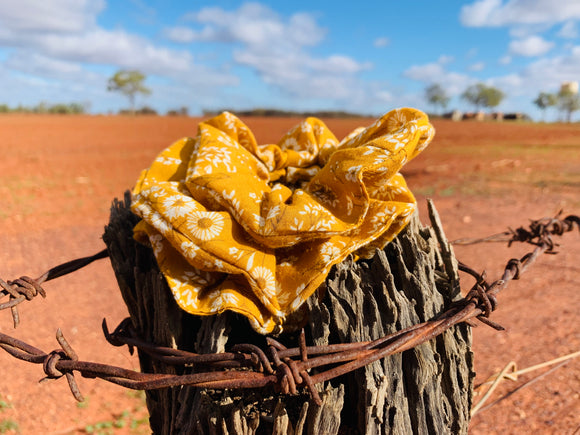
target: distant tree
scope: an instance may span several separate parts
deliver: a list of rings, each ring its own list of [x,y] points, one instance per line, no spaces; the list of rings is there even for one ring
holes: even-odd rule
[[[68,105],[69,113],[76,114],[82,114],[86,112],[90,103],[84,103],[71,103]]]
[[[48,113],[55,114],[81,114],[85,112],[85,109],[83,105],[79,103],[74,103],[66,104],[60,103],[50,106],[48,109]]]
[[[436,107],[441,107],[442,111],[446,108],[448,104],[450,99],[443,88],[438,84],[435,83],[426,88],[425,93],[427,101],[431,104]]]
[[[542,117],[545,121],[545,112],[547,108],[554,106],[558,103],[558,96],[551,93],[541,92],[538,96],[533,102],[542,112]]]
[[[134,113],[135,109],[135,98],[137,94],[149,95],[151,93],[150,89],[144,86],[144,83],[146,76],[140,72],[135,70],[120,70],[113,75],[108,81],[107,89],[110,91],[117,91],[128,97],[130,104],[131,113]]]
[[[185,106],[180,107],[182,108],[176,109],[171,109],[167,111],[167,115],[170,116],[188,116],[188,108]]]
[[[31,112],[39,114],[45,114],[49,112],[49,110],[50,106],[46,102],[42,101],[40,103],[30,109],[32,111]]]
[[[484,104],[481,90],[486,86],[480,83],[479,84],[470,86],[462,93],[461,97],[465,100],[471,104],[475,106],[477,112]]]
[[[557,94],[558,106],[559,108],[566,113],[566,118],[567,122],[571,122],[572,113],[576,111],[580,110],[580,97],[578,94],[571,91],[567,89],[563,89]]]
[[[501,103],[505,96],[505,94],[500,90],[482,83],[478,83],[467,88],[462,95],[462,98],[475,106],[478,112],[482,107],[491,108],[495,107]]]
[[[156,115],[158,114],[156,110],[148,106],[144,106],[138,110],[137,113],[140,115]]]

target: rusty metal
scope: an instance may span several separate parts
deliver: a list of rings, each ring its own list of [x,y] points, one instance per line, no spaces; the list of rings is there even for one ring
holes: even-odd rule
[[[41,285],[45,282],[73,272],[82,268],[97,260],[109,257],[106,249],[92,256],[76,259],[62,264],[50,269],[39,277],[35,279],[25,276],[6,282],[0,279],[0,299],[5,296],[9,296],[8,302],[0,304],[0,310],[10,308],[12,315],[14,327],[16,328],[20,321],[17,305],[27,300],[31,300],[39,294],[45,299],[46,293]]]
[[[192,367],[190,373],[180,375],[143,373],[113,366],[79,360],[71,345],[65,339],[61,331],[57,331],[57,338],[60,348],[47,353],[35,347],[0,332],[0,347],[16,358],[32,363],[41,364],[48,379],[65,377],[76,400],[83,400],[74,377],[75,371],[85,377],[102,379],[128,388],[148,390],[186,385],[202,388],[223,389],[272,387],[286,394],[296,394],[304,387],[315,403],[322,404],[315,385],[357,369],[390,355],[408,350],[436,337],[451,327],[463,322],[470,323],[476,319],[497,329],[503,329],[488,318],[497,307],[497,295],[514,279],[518,279],[542,253],[554,253],[556,245],[551,237],[580,228],[580,217],[571,215],[561,220],[559,216],[532,221],[528,229],[522,227],[500,233],[506,243],[522,242],[534,245],[534,250],[519,259],[512,259],[507,262],[502,277],[488,284],[484,273],[479,273],[463,264],[459,265],[460,270],[473,276],[476,282],[463,299],[454,303],[436,318],[369,342],[349,343],[320,346],[307,346],[304,331],[300,334],[298,347],[288,349],[272,337],[267,337],[267,351],[253,344],[237,344],[227,352],[211,354],[198,354],[148,343],[139,337],[129,318],[122,321],[112,333],[103,320],[103,332],[109,343],[115,346],[127,345],[131,354],[135,348],[166,364]],[[9,308],[14,311],[17,305],[25,300],[31,300],[39,294],[45,296],[41,283],[69,273],[108,255],[105,250],[95,255],[70,262],[54,268],[35,280],[26,277],[6,282],[0,279],[1,297],[8,297],[8,301],[0,305],[0,310]],[[487,239],[471,239],[471,243],[491,240]],[[318,371],[313,374],[308,372],[313,369]]]

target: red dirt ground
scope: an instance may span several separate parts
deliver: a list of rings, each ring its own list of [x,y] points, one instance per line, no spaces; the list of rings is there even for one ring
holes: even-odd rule
[[[180,137],[196,135],[197,118],[78,116],[74,117],[3,115],[0,119],[0,199],[0,277],[6,280],[24,275],[37,276],[50,267],[77,257],[89,255],[105,247],[101,238],[111,200],[131,188],[141,170],[149,165],[158,152]],[[436,138],[429,148],[403,171],[420,204],[421,218],[427,224],[425,197],[435,199],[449,239],[484,236],[528,223],[528,219],[554,215],[562,207],[566,213],[580,214],[580,126],[458,122],[435,120]],[[483,326],[475,328],[473,347],[478,384],[513,360],[520,369],[580,350],[580,235],[567,233],[560,241],[559,255],[545,255],[518,281],[513,282],[499,297],[499,308],[491,317],[507,329],[502,333]],[[100,380],[80,379],[80,389],[89,401],[78,407],[63,380],[40,383],[42,368],[16,360],[2,351],[0,355],[0,433],[14,426],[23,434],[124,433],[148,433],[143,397]],[[82,359],[138,369],[138,361],[123,348],[113,348],[106,343],[99,327],[104,316],[113,327],[127,314],[107,259],[72,275],[45,284],[49,297],[20,305],[21,325],[13,331],[9,313],[2,314],[2,331],[46,351],[59,347],[53,335],[59,326]],[[471,434],[548,433],[577,433],[580,429],[580,357],[473,418],[470,430]],[[491,280],[498,277],[508,259],[521,256],[532,248],[524,246],[507,247],[491,244],[454,248],[458,259],[479,270],[486,269]],[[274,142],[299,119],[247,119],[260,143]],[[328,120],[328,125],[339,138],[357,126],[369,124],[371,120]],[[491,402],[543,371],[537,371],[505,383],[492,395]],[[471,284],[466,277],[464,289]]]

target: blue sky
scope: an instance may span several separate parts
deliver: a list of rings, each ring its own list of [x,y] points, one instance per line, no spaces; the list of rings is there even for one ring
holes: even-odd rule
[[[148,105],[162,112],[184,106],[194,115],[205,109],[269,107],[296,110],[346,110],[377,115],[396,107],[409,106],[430,110],[424,96],[426,86],[439,82],[452,98],[448,109],[471,110],[458,96],[471,84],[482,82],[500,88],[507,96],[498,110],[526,112],[537,118],[541,115],[531,102],[540,91],[557,92],[562,81],[580,81],[580,42],[578,36],[580,0],[512,0],[446,1],[418,0],[411,2],[294,1],[276,2],[133,0],[1,0],[0,5],[0,75],[3,84],[0,103],[34,105],[40,102],[89,102],[92,113],[114,111],[129,105],[123,96],[106,91],[106,80],[118,69],[137,69],[145,73],[152,95],[138,98],[138,105]]]

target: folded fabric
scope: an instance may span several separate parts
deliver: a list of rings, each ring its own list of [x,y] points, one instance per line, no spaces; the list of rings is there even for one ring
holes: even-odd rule
[[[134,231],[136,239],[151,245],[160,268],[180,308],[197,315],[210,315],[232,310],[247,316],[254,329],[263,334],[281,331],[288,315],[297,310],[325,279],[332,266],[354,252],[362,258],[372,256],[377,248],[381,248],[407,224],[416,208],[416,201],[398,170],[426,147],[435,133],[425,114],[417,110],[404,108],[391,111],[366,128],[357,129],[339,142],[322,121],[311,117],[293,128],[276,144],[258,145],[250,129],[235,116],[227,112],[200,123],[197,137],[178,140],[158,156],[149,169],[143,171],[133,192],[132,211],[142,218]]]

